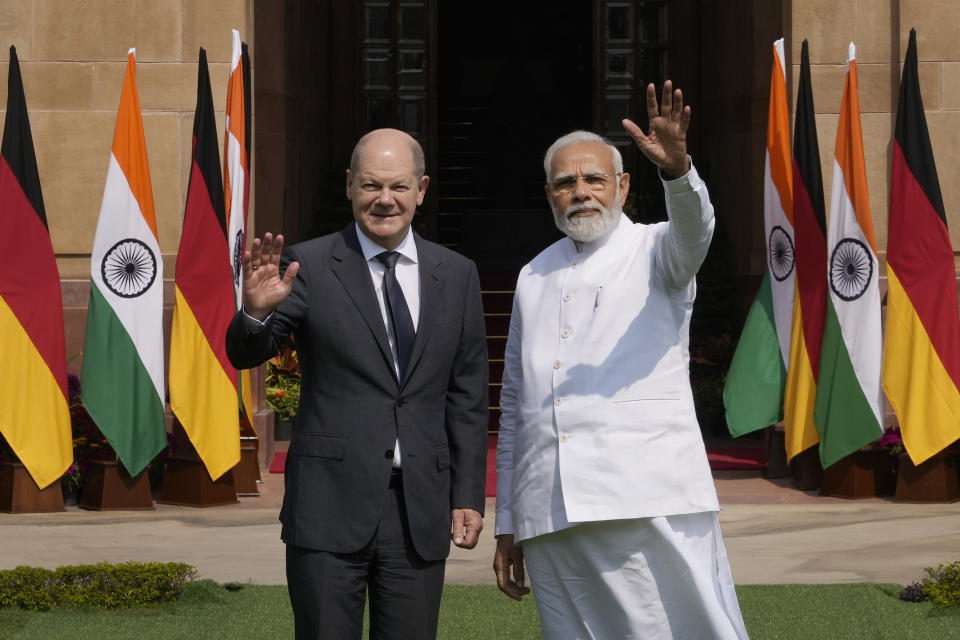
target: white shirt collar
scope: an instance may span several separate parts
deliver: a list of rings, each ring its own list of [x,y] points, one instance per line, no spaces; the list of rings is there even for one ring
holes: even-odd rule
[[[355,223],[355,229],[362,252],[367,263],[381,253],[387,250],[374,242],[362,232],[358,224]],[[414,263],[418,263],[418,255],[415,241],[411,227],[408,231],[401,243],[393,250],[399,253],[408,260]]]

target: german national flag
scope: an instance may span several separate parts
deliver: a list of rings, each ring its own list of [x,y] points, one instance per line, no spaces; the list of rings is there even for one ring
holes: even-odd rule
[[[911,30],[901,81],[892,160],[887,257],[888,269],[887,319],[882,376],[884,390],[898,417],[906,450],[915,464],[920,464],[960,437],[960,324],[953,252],[948,233],[943,203],[922,103],[917,70],[916,33]]]
[[[67,387],[65,345],[60,278],[48,229],[31,132],[16,50],[11,45],[9,59],[8,98],[0,161],[0,348],[0,431],[39,487],[43,488],[58,480],[71,464],[73,457]]]
[[[809,67],[808,45],[805,39],[802,45],[800,74],[795,121],[793,172],[793,205],[796,265],[796,284],[789,364],[784,399],[785,444],[788,460],[820,442],[813,420],[817,381],[816,376],[820,368],[820,354],[826,315],[827,277],[827,258],[825,232],[825,209]]]
[[[214,481],[240,461],[238,397],[238,374],[228,361],[225,350],[226,329],[235,312],[233,281],[229,256],[225,211],[215,119],[205,51],[201,47],[199,59],[198,96],[194,121],[192,164],[175,275],[175,303],[171,342],[169,383],[171,407],[203,461],[211,477]]]

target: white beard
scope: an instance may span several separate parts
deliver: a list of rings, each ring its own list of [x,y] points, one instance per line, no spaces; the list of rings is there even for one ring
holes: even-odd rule
[[[614,205],[608,208],[597,203],[583,204],[573,204],[563,212],[558,212],[551,201],[550,205],[553,211],[556,225],[559,230],[576,242],[587,242],[597,239],[616,225],[623,211],[619,203],[619,188],[614,201]],[[578,216],[570,215],[581,210],[594,210],[600,212],[600,215]]]

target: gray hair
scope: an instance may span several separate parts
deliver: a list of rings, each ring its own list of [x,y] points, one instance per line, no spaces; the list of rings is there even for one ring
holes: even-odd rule
[[[425,173],[425,156],[422,148],[419,142],[410,135],[398,130],[391,130],[407,138],[413,158],[415,175],[419,179],[423,177]],[[349,168],[352,174],[357,174],[359,167],[359,159],[366,145],[374,135],[386,131],[383,129],[378,129],[365,134],[359,139],[354,148],[351,155]]]
[[[544,159],[544,169],[547,183],[551,182],[553,178],[551,170],[552,161],[556,152],[565,147],[574,144],[584,142],[593,142],[602,144],[606,146],[611,150],[615,172],[619,174],[623,172],[623,163],[622,156],[618,148],[607,139],[601,136],[591,132],[583,130],[578,130],[569,133],[557,139],[547,150]]]

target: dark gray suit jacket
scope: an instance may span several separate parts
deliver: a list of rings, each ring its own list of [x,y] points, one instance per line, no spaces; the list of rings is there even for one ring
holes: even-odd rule
[[[352,223],[343,231],[288,247],[282,262],[298,261],[301,265],[290,296],[279,306],[264,328],[255,328],[238,312],[225,337],[228,356],[236,368],[251,368],[272,357],[288,334],[293,334],[302,373],[301,401],[286,464],[284,504],[280,514],[283,541],[294,546],[340,553],[357,552],[373,538],[386,494],[392,463],[390,457],[398,436],[402,451],[403,493],[414,547],[424,560],[440,560],[449,554],[451,508],[471,508],[483,513],[488,415],[488,367],[479,280],[473,261],[416,235],[420,283],[420,315],[410,363],[402,384],[397,381],[386,331],[366,262]]]

